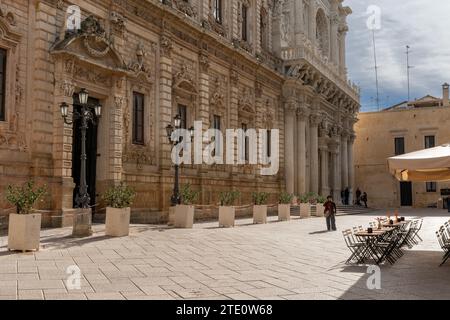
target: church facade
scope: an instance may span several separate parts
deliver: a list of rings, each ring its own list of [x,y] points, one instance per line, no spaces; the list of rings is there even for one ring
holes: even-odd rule
[[[243,203],[250,203],[252,191],[268,191],[272,203],[277,202],[279,193],[285,190],[297,194],[312,192],[339,197],[342,188],[353,188],[354,178],[353,156],[354,126],[359,108],[359,89],[348,81],[345,63],[346,18],[352,11],[339,0],[161,0],[71,0],[2,0],[0,7],[1,108],[0,115],[0,194],[10,184],[20,184],[31,178],[49,187],[49,193],[41,207],[55,215],[74,206],[74,197],[79,181],[80,137],[78,124],[64,124],[59,107],[64,102],[70,105],[71,112],[78,108],[77,93],[83,88],[88,90],[91,103],[103,105],[102,117],[89,128],[87,140],[88,182],[93,205],[100,203],[100,196],[110,184],[124,182],[136,189],[138,194],[133,211],[149,218],[150,222],[164,222],[167,218],[174,180],[174,173],[166,127],[177,113],[181,115],[184,128],[189,128],[196,121],[202,121],[204,130],[233,128],[280,129],[280,171],[275,176],[260,176],[260,165],[186,165],[181,168],[181,182],[201,191],[200,204],[217,204],[218,192],[233,189],[241,190]],[[0,208],[9,208],[2,195]]]

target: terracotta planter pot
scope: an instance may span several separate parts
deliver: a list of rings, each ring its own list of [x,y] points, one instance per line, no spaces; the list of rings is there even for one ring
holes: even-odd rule
[[[300,206],[300,217],[303,218],[307,218],[311,217],[311,204],[307,203],[301,203]]]
[[[255,205],[253,208],[253,212],[254,224],[266,224],[267,222],[267,205]]]
[[[9,219],[8,242],[8,250],[29,251],[34,250],[38,251],[40,246],[40,239],[41,221],[42,217],[41,214],[30,214],[24,215],[14,214],[10,214]]]
[[[105,234],[108,236],[117,237],[123,237],[129,235],[129,230],[131,211],[130,207],[120,209],[108,207],[106,209],[106,230]]]
[[[188,229],[193,228],[194,218],[195,208],[194,206],[186,205],[177,205],[175,208],[174,224],[175,228],[186,228]]]
[[[219,209],[219,227],[226,227],[226,228],[235,226],[235,207],[224,206],[220,206]]]
[[[72,236],[77,237],[88,237],[92,236],[93,233],[92,228],[92,209],[76,209],[73,214],[73,229]]]
[[[291,212],[290,214],[291,205],[289,204],[279,204],[278,207],[278,213],[279,221],[290,221],[291,219]]]

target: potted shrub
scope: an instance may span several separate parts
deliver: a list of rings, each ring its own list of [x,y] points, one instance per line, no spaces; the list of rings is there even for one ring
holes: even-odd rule
[[[325,203],[327,199],[325,197],[321,196],[317,196],[316,201],[317,205],[316,216],[320,217],[324,217],[324,211],[323,204]]]
[[[199,195],[199,191],[193,191],[188,183],[187,185],[183,186],[181,190],[181,200],[182,204],[175,207],[175,215],[174,224],[175,228],[193,228],[195,208],[193,204],[197,200]]]
[[[219,196],[220,201],[219,214],[219,227],[235,227],[235,209],[234,204],[236,200],[240,197],[240,191],[230,191],[228,192],[221,192]]]
[[[103,196],[103,199],[107,205],[106,210],[106,236],[121,237],[129,235],[129,228],[131,213],[131,207],[136,194],[134,190],[122,183],[120,185],[112,186],[107,190]]]
[[[256,192],[252,194],[252,197],[254,202],[253,213],[254,223],[257,224],[263,224],[267,223],[267,202],[268,194],[264,192]]]
[[[18,187],[8,186],[6,192],[6,200],[16,208],[16,214],[10,214],[9,218],[8,241],[8,250],[28,251],[33,250],[38,251],[40,246],[41,214],[33,213],[33,208],[37,201],[41,199],[46,194],[47,190],[46,186],[35,187],[35,181],[28,181],[25,185]]]
[[[311,215],[311,207],[310,194],[307,194],[300,196],[300,217],[303,218],[309,218]]]
[[[291,209],[291,203],[293,199],[293,195],[286,192],[282,192],[280,195],[279,201],[278,210],[279,221],[290,221],[291,217],[290,211]]]

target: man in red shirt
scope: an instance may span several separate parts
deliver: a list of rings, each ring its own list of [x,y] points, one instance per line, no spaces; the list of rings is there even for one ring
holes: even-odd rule
[[[336,205],[333,200],[333,196],[328,196],[327,200],[324,205],[325,209],[324,214],[326,218],[327,227],[328,231],[332,231],[331,230],[335,231],[337,230],[336,225],[336,221],[335,217],[337,209]]]

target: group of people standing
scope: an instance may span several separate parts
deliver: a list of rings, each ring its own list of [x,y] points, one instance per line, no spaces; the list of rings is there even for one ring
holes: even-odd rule
[[[356,191],[355,196],[356,194],[356,199],[355,204],[359,206],[362,206],[364,202],[365,209],[366,208],[368,208],[368,197],[367,192],[363,192],[358,188]],[[350,192],[349,188],[345,188],[347,189],[341,191],[341,196],[343,206],[344,205],[350,205]]]

